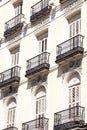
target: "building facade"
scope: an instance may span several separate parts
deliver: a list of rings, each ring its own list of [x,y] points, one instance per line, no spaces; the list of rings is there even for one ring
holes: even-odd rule
[[[64,130],[87,130],[87,66],[87,19],[86,15],[87,11],[87,0],[1,0],[0,3],[0,60],[0,130]]]

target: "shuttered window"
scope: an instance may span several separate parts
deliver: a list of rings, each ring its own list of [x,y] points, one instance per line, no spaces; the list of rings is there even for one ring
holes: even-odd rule
[[[16,107],[14,107],[9,109],[8,108],[8,112],[7,123],[7,127],[14,126],[15,124],[15,115]]]
[[[36,117],[38,118],[40,116],[44,116],[46,111],[46,97],[44,96],[42,97],[41,97],[37,99],[36,100]]]
[[[19,48],[17,48],[11,51],[11,64],[12,66],[17,65],[18,65],[19,61]]]
[[[80,95],[80,85],[78,83],[77,85],[71,86],[69,89],[69,106],[72,107],[79,105]]]
[[[81,34],[81,20],[80,15],[73,17],[70,21],[70,38],[76,36],[77,34]]]
[[[75,75],[74,73],[69,81],[69,107],[72,107],[80,105],[80,78],[78,73],[75,73]]]

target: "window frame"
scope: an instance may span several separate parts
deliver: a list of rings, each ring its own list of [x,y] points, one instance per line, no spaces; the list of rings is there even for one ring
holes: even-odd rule
[[[81,15],[79,14],[70,19],[69,23],[70,37],[71,38],[79,34],[81,34]]]
[[[36,118],[40,117],[44,117],[46,113],[46,95],[43,95],[43,96],[36,98]]]
[[[15,126],[15,118],[16,110],[16,106],[8,109],[7,118],[7,128],[13,126]]]
[[[20,51],[20,47],[16,47],[18,48],[15,48],[10,51],[11,55],[11,66],[15,66],[19,64],[19,57]]]

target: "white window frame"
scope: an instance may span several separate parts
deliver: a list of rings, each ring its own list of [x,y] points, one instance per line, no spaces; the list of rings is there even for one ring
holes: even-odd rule
[[[8,109],[7,122],[7,127],[15,126],[15,119],[16,107],[13,107]]]
[[[46,96],[43,96],[36,99],[36,118],[40,117],[44,117],[46,112]]]
[[[71,38],[79,34],[81,34],[81,16],[79,15],[77,15],[77,17],[71,19],[69,26],[70,26],[70,38]]]
[[[11,66],[15,66],[19,64],[19,55],[20,51],[19,53],[19,47],[17,48],[12,50],[11,53]]]
[[[20,15],[18,14],[22,14],[22,4],[23,3],[19,4],[15,7],[15,16]]]
[[[78,75],[74,75],[69,82],[69,108],[72,107],[79,106],[80,104],[80,90],[81,92],[80,87],[80,81],[78,77]]]
[[[72,107],[79,106],[80,104],[80,84],[75,84],[77,85],[71,86],[69,88],[69,106]]]
[[[13,99],[10,99],[9,104],[7,106],[7,115],[6,113],[7,117],[7,128],[10,127],[14,126],[15,128],[16,126],[16,103],[15,98],[11,98]]]
[[[39,41],[39,53],[43,53],[43,52],[47,51],[47,38],[47,37],[40,40]]]

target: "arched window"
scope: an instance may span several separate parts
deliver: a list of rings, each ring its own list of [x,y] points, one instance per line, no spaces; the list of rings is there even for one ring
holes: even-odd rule
[[[7,104],[7,127],[15,126],[15,121],[16,107],[16,99],[14,97],[10,99]]]
[[[40,117],[45,116],[46,110],[46,94],[45,89],[42,85],[42,87],[40,87],[36,94],[36,118]]]
[[[69,108],[72,107],[81,105],[80,104],[80,78],[78,73],[76,73],[72,75],[69,81]]]

